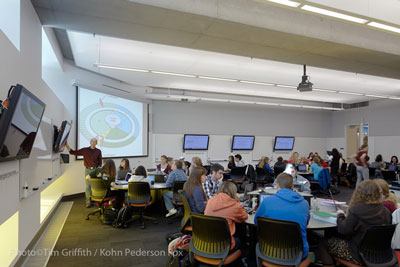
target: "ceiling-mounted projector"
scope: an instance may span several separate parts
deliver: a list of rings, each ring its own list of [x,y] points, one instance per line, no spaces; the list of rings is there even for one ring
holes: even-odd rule
[[[306,74],[306,65],[303,65],[304,74],[303,74],[301,83],[298,84],[297,90],[300,92],[305,92],[312,91],[313,82],[312,84],[309,80],[309,78]]]

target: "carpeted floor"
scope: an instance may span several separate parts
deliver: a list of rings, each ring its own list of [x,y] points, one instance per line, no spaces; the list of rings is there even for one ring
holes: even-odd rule
[[[151,209],[152,216],[159,218],[159,224],[154,224],[149,221],[146,224],[147,228],[142,230],[138,222],[131,223],[127,229],[116,229],[108,225],[104,225],[98,220],[97,216],[92,216],[89,221],[85,220],[87,214],[91,209],[85,208],[84,200],[84,196],[73,199],[74,204],[63,229],[54,250],[59,254],[53,254],[49,261],[47,266],[51,267],[70,266],[83,266],[87,267],[94,266],[108,266],[112,267],[117,266],[165,266],[168,256],[131,256],[130,253],[157,253],[167,255],[167,245],[165,237],[168,232],[174,232],[179,231],[179,219],[170,225],[166,222],[163,211],[159,209],[161,203],[156,203],[154,208]],[[354,190],[346,187],[339,187],[340,193],[333,197],[340,201],[349,201]]]

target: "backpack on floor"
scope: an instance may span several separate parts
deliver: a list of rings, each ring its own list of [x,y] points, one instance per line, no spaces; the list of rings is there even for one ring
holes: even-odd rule
[[[128,223],[132,216],[132,210],[130,206],[125,206],[120,209],[118,213],[117,218],[114,222],[113,225],[115,228],[126,228],[128,225]]]
[[[177,238],[171,241],[168,246],[168,250],[169,258],[167,263],[167,267],[183,267],[190,266],[189,261],[189,250],[190,242],[192,238],[190,235],[184,235],[182,236]]]
[[[168,244],[173,240],[174,240],[179,237],[183,236],[183,233],[179,232],[169,232],[168,234],[167,232],[166,239]]]
[[[116,209],[110,208],[105,208],[102,215],[101,216],[101,221],[105,224],[110,225],[114,224],[113,223],[116,219],[118,215],[118,211]]]

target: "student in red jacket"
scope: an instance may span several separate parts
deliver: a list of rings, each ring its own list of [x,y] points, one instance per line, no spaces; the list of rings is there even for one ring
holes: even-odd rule
[[[239,223],[248,220],[248,215],[238,200],[236,184],[226,181],[221,186],[217,194],[208,201],[204,214],[210,216],[215,216],[225,218],[227,221],[229,226],[231,237],[231,248],[230,253],[234,252],[240,248],[240,243],[239,238],[233,236],[236,230],[235,223]]]

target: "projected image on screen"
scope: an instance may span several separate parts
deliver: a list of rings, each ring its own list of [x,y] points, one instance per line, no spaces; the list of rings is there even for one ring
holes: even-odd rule
[[[293,150],[294,142],[295,138],[293,137],[287,137],[277,136],[276,138],[275,136],[275,141],[274,150]]]
[[[79,88],[79,112],[78,116],[79,128],[78,148],[89,146],[90,138],[97,138],[98,142],[98,146],[102,151],[103,157],[118,157],[141,156],[147,155],[147,104],[125,99],[110,95],[89,90],[83,88]]]

